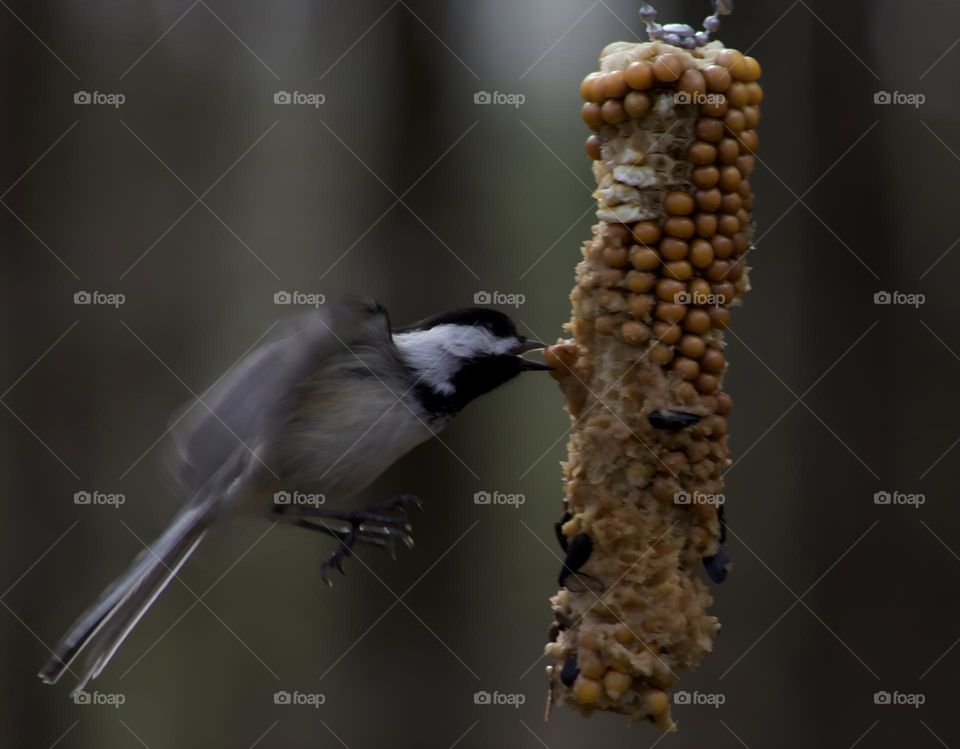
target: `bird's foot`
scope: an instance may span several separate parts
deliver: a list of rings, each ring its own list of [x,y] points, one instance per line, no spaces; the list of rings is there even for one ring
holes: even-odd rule
[[[375,504],[361,511],[344,513],[342,519],[355,527],[360,534],[370,537],[401,542],[409,548],[413,546],[412,526],[409,521],[408,509],[412,507],[422,508],[422,502],[414,495],[403,494]]]
[[[407,515],[407,509],[413,506],[422,507],[420,500],[412,495],[401,495],[373,505],[361,511],[336,511],[310,507],[305,513],[312,519],[299,519],[296,525],[319,531],[331,536],[339,542],[339,547],[321,567],[321,576],[328,585],[332,585],[328,575],[334,568],[344,575],[343,560],[352,555],[355,544],[363,544],[385,548],[395,558],[398,541],[409,548],[413,546],[412,528]],[[334,521],[337,525],[327,522]]]

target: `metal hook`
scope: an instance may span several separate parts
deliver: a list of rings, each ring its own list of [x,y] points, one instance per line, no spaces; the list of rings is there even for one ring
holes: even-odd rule
[[[661,25],[656,22],[657,11],[650,3],[644,2],[641,7],[639,13],[645,25],[648,37],[652,41],[661,41],[675,46],[691,49],[703,46],[709,42],[711,34],[716,33],[720,27],[720,17],[730,15],[733,11],[733,0],[711,0],[715,12],[704,19],[703,30],[698,31],[686,24],[669,24]]]

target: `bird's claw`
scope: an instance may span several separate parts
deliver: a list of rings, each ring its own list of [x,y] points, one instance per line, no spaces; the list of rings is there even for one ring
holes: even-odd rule
[[[353,545],[359,543],[376,546],[386,549],[392,558],[396,560],[398,540],[411,549],[414,545],[411,524],[407,516],[407,508],[413,506],[422,508],[422,502],[414,495],[400,495],[383,502],[375,504],[365,510],[341,516],[342,520],[349,523],[349,530],[345,530],[337,536],[340,546],[321,567],[321,576],[325,583],[333,587],[328,575],[331,569],[337,569],[344,577],[343,560],[353,555]]]
[[[356,538],[348,538],[341,541],[341,545],[328,559],[321,567],[320,574],[322,579],[328,586],[332,588],[333,584],[328,575],[332,569],[337,569],[344,577],[346,574],[343,568],[343,560],[352,555],[352,546]]]

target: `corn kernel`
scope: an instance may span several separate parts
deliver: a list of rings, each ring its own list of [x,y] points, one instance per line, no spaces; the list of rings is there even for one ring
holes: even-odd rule
[[[601,697],[602,691],[600,682],[595,679],[587,678],[581,675],[576,680],[573,687],[573,693],[577,700],[582,704],[591,704],[595,702]]]
[[[603,677],[603,683],[605,691],[610,698],[616,700],[630,687],[632,680],[627,674],[612,670],[608,670]]]
[[[651,690],[644,698],[643,708],[647,715],[657,716],[668,711],[669,707],[668,698],[666,692],[659,690]]]

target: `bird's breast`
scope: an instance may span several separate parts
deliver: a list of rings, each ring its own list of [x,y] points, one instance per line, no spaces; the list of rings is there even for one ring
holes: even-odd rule
[[[327,495],[332,502],[349,497],[363,489],[398,459],[433,435],[439,426],[428,423],[426,416],[418,412],[417,405],[403,379],[387,381],[362,370],[347,376],[317,376],[303,383],[289,418],[279,437],[283,469],[282,482],[295,488],[309,488]]]

